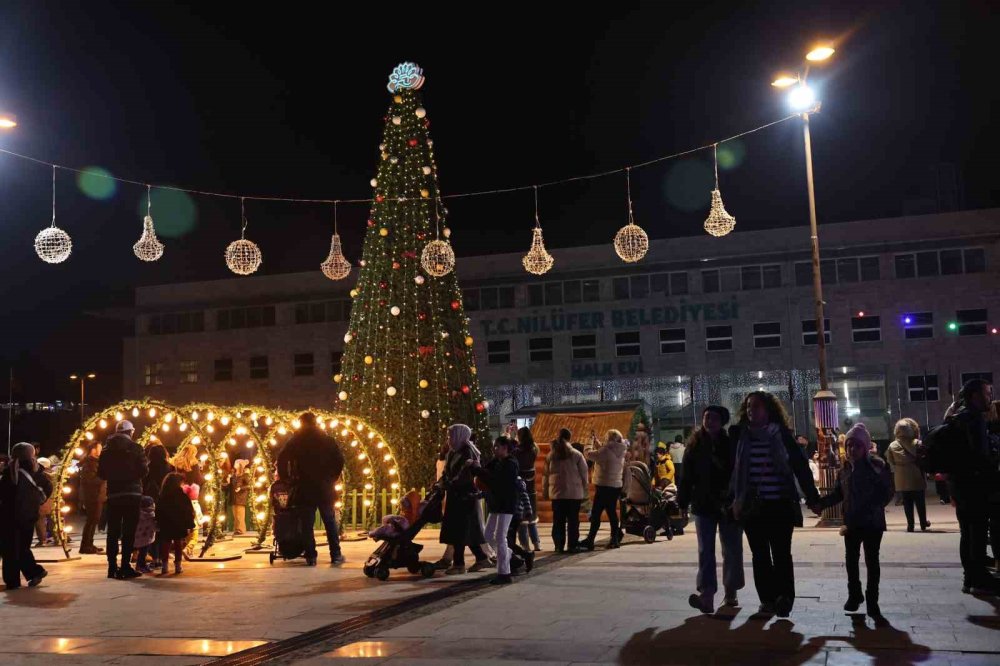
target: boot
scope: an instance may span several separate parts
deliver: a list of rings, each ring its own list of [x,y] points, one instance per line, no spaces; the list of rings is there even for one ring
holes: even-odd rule
[[[579,548],[584,549],[588,551],[593,551],[595,546],[593,538],[587,536],[587,538],[579,542]]]
[[[865,598],[860,589],[860,587],[849,590],[849,594],[847,602],[844,605],[844,612],[853,613],[857,612]]]
[[[884,621],[884,617],[883,617],[879,607],[878,600],[879,598],[878,591],[867,590],[866,607],[866,614],[878,623]]]
[[[117,578],[118,570],[116,564],[109,563],[108,568],[108,572],[107,576],[109,579],[113,579]]]

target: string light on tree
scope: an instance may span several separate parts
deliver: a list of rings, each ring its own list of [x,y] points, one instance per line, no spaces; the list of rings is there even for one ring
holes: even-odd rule
[[[630,168],[626,168],[628,203],[628,223],[617,232],[614,239],[614,248],[619,257],[627,263],[635,263],[642,259],[648,251],[649,241],[646,232],[634,222],[630,182]]]
[[[241,212],[242,226],[241,239],[230,243],[225,252],[226,263],[230,270],[239,275],[249,275],[257,271],[262,262],[262,254],[258,246],[244,237],[247,226],[247,220],[245,214],[245,198],[241,198]]]
[[[45,263],[55,264],[62,263],[70,256],[72,249],[72,242],[68,233],[55,226],[55,202],[56,168],[53,164],[52,171],[52,219],[50,227],[44,229],[37,234],[34,243],[35,252]]]
[[[147,184],[147,213],[143,221],[143,231],[140,238],[133,246],[133,250],[136,257],[143,261],[148,262],[156,261],[163,255],[164,249],[164,244],[157,239],[153,219],[151,215],[151,186]]]
[[[527,254],[522,258],[522,264],[527,272],[537,275],[541,275],[549,271],[552,267],[554,263],[554,259],[547,251],[545,247],[540,224],[538,208],[538,187],[534,186],[535,212],[535,226],[533,230],[533,234],[531,246]]]
[[[705,230],[710,234],[717,237],[725,236],[735,229],[736,219],[726,211],[719,191],[718,170],[717,144],[712,144],[713,151],[715,186],[711,193],[711,205],[709,214],[704,223]]]

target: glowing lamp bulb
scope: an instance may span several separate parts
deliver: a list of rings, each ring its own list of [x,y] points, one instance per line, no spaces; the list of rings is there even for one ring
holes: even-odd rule
[[[374,486],[370,483],[366,483],[365,485],[364,483],[364,489],[367,490],[371,490],[373,487]]]
[[[124,415],[120,412],[116,412],[115,416],[115,420],[119,422],[124,419]]]
[[[372,471],[371,468],[367,467],[366,467],[362,470],[364,475],[370,475]]]
[[[87,431],[85,434],[86,439],[90,441],[94,440],[94,436],[91,431]]]
[[[389,475],[393,476],[397,474],[397,472],[396,468],[390,468],[388,471]]]
[[[349,430],[347,430],[346,428],[341,431],[341,435],[345,437],[349,434]]]
[[[102,418],[99,422],[99,426],[102,430],[106,428],[108,424],[106,420]]]
[[[169,432],[170,430],[170,426],[168,423],[164,423],[161,427],[162,431],[165,432]]]
[[[865,315],[864,311],[859,311],[857,315],[859,317],[864,317]]]
[[[994,327],[992,328],[991,329],[991,334],[995,334],[994,335],[998,333],[998,328]]]
[[[193,411],[191,415],[191,419],[195,421],[197,421],[199,417],[199,413],[197,411]]]
[[[210,421],[214,420],[214,413],[211,411],[210,411],[206,414],[206,418],[209,422]]]
[[[67,505],[65,505],[61,507],[60,512],[64,514],[68,514],[71,510],[71,508]]]
[[[71,494],[72,490],[71,486],[66,485],[62,487],[62,494],[67,495]]]
[[[338,483],[334,487],[335,491],[340,492],[343,490],[343,485]]]
[[[396,498],[391,498],[390,500],[390,504],[394,506],[397,504],[399,500]]]
[[[391,485],[391,489],[395,490],[399,488],[399,483],[395,482],[394,481]]]
[[[267,515],[263,512],[258,512],[256,515],[256,519],[259,521],[264,521]]]
[[[958,327],[957,323],[955,322],[949,322],[947,327],[949,331],[956,331]]]
[[[374,439],[375,435],[375,434],[373,431],[369,431],[367,434],[367,438],[370,439]]]
[[[181,423],[179,427],[179,429],[181,432],[185,432],[187,430],[188,424],[186,423]]]
[[[169,413],[164,416],[165,423],[166,421],[167,423],[172,422],[173,418],[173,413]]]
[[[253,459],[253,464],[255,465],[259,465],[263,462],[262,458],[258,456]]]
[[[224,416],[220,418],[220,423],[222,426],[226,426],[229,424],[230,420],[228,416]]]
[[[200,444],[202,440],[199,436],[196,436],[191,439],[191,443],[194,445],[198,445]]]
[[[335,502],[334,506],[338,509],[342,508],[343,505],[341,501],[340,502],[339,500]]]
[[[280,435],[284,435],[287,433],[287,429],[283,425],[278,428],[278,432]]]
[[[73,531],[73,529],[72,525],[65,525],[61,530],[65,533],[69,533]]]
[[[352,440],[350,444],[350,445],[352,448],[356,448],[359,444],[358,440]]]
[[[199,460],[204,463],[204,462],[208,460],[208,454],[204,454],[204,453],[199,456]]]
[[[148,414],[150,418],[155,418],[157,412],[155,408],[151,408],[148,410]]]
[[[210,502],[214,501],[214,495],[212,494],[206,494],[205,496],[205,500],[208,502]]]
[[[363,502],[363,504],[366,508],[367,507],[371,506],[371,501],[367,499],[366,498]]]
[[[206,426],[206,429],[208,433],[214,433],[215,429],[211,424],[210,424]]]
[[[807,111],[816,105],[816,99],[814,91],[806,85],[799,85],[792,89],[788,96],[788,103],[791,108],[796,111]]]
[[[380,449],[384,447],[385,445],[383,441],[379,441],[376,445],[377,448]]]
[[[273,419],[269,416],[265,418],[265,423],[268,427],[269,426],[273,424]]]
[[[250,449],[254,448],[255,444],[253,440],[248,440],[246,443],[246,448]]]
[[[391,461],[392,457],[391,454],[386,454],[383,456],[383,460],[387,462],[390,461]]]
[[[296,430],[301,428],[301,424],[300,420],[296,419],[292,420],[292,425],[293,429],[297,429]]]
[[[250,418],[252,421],[256,421],[258,420],[258,416],[256,412],[252,412],[250,416]]]
[[[363,460],[366,458],[366,454],[363,452],[361,453],[359,453],[357,457],[358,457],[359,460]]]
[[[210,482],[214,479],[214,475],[210,473],[206,473],[203,478],[206,482]]]
[[[912,319],[910,316],[906,316],[905,318],[904,316],[904,323],[908,325],[912,323]]]
[[[133,408],[131,413],[133,417],[138,417],[139,413],[139,411],[137,407],[135,408]]]
[[[275,438],[271,438],[269,441],[269,442],[272,447],[277,445],[277,441]]]

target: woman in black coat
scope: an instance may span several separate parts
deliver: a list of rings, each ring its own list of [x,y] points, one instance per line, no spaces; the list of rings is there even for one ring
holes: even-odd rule
[[[182,487],[184,479],[181,474],[172,471],[164,479],[156,508],[156,517],[158,532],[158,539],[161,545],[162,574],[167,574],[169,555],[172,549],[175,555],[175,573],[181,573],[181,565],[183,549],[191,531],[195,528],[195,515],[192,501]]]
[[[535,477],[536,469],[535,464],[539,453],[539,449],[529,428],[523,427],[517,430],[515,457],[519,466],[520,476],[525,482],[531,507],[531,516],[522,518],[518,527],[518,534],[521,545],[526,551],[529,547],[529,537],[535,552],[541,550],[538,528],[537,499]]]
[[[454,546],[453,564],[445,573],[450,575],[466,573],[464,552],[467,545],[475,556],[476,562],[469,571],[478,571],[490,567],[490,561],[481,546],[485,541],[480,525],[476,508],[477,494],[470,467],[478,461],[478,452],[470,441],[471,429],[463,424],[454,424],[448,428],[449,448],[443,473],[439,483],[446,493],[445,505],[440,534],[440,542]]]
[[[174,471],[174,467],[168,462],[168,452],[162,444],[151,444],[145,448],[145,452],[148,462],[148,472],[143,484],[143,494],[152,497],[156,499],[159,495],[163,480],[168,474]]]
[[[53,488],[51,482],[38,465],[34,447],[28,443],[21,442],[15,445],[11,451],[9,464],[0,477],[0,552],[2,556],[2,576],[7,589],[12,590],[21,586],[21,574],[27,579],[30,587],[36,587],[48,573],[36,562],[31,551],[32,536],[41,504],[51,495]]]

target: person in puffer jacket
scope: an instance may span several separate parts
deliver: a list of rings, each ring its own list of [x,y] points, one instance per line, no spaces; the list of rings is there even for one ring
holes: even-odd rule
[[[621,492],[624,469],[625,455],[627,447],[620,431],[612,429],[607,431],[604,445],[598,445],[596,439],[585,452],[585,458],[595,463],[593,482],[596,487],[590,519],[590,528],[588,537],[579,544],[582,547],[593,551],[595,538],[600,527],[602,511],[607,514],[611,529],[611,539],[607,548],[618,548],[621,537],[617,512],[617,501]]]
[[[859,422],[848,431],[845,444],[846,455],[833,492],[819,500],[812,508],[818,513],[824,508],[843,502],[844,526],[841,530],[845,541],[849,596],[844,608],[848,613],[857,611],[862,601],[866,601],[866,611],[877,623],[884,621],[878,605],[880,576],[879,551],[886,524],[884,507],[892,500],[894,493],[892,474],[887,464],[879,457],[870,453],[871,437],[865,425]],[[859,571],[860,551],[863,545],[867,572],[867,590],[862,594]]]
[[[108,439],[101,453],[98,464],[98,476],[107,482],[107,502],[108,518],[107,541],[108,577],[123,579],[135,578],[141,574],[132,567],[130,561],[133,549],[136,530],[140,515],[140,502],[143,492],[143,481],[147,474],[148,466],[142,447],[133,441],[134,427],[128,420],[117,422],[115,434]],[[122,553],[121,566],[117,567],[118,543],[121,538]]]

